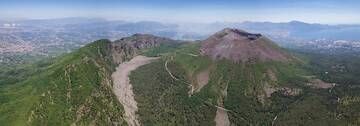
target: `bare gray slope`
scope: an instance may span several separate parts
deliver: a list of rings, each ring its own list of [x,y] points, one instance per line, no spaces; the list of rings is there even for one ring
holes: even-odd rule
[[[149,63],[153,60],[158,59],[156,58],[151,58],[143,56],[137,56],[130,60],[131,61],[121,63],[116,69],[116,70],[112,75],[112,79],[114,84],[113,86],[113,90],[119,101],[123,106],[125,111],[124,115],[125,119],[129,126],[139,126],[140,124],[138,120],[136,115],[137,107],[137,103],[134,98],[134,94],[132,89],[132,85],[130,83],[129,76],[131,72],[141,66]]]

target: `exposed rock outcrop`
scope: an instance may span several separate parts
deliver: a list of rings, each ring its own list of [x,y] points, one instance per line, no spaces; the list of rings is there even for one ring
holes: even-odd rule
[[[112,53],[113,61],[117,64],[119,64],[125,61],[129,60],[136,55],[138,55],[140,49],[150,48],[159,46],[163,43],[173,43],[177,42],[176,40],[168,39],[169,38],[160,37],[152,35],[146,34],[134,34],[134,35],[117,40],[112,43]]]

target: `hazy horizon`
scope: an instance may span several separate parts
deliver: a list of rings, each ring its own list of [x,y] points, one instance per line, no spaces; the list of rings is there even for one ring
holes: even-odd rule
[[[80,16],[76,17],[66,17],[48,18],[14,18],[0,19],[0,21],[3,21],[11,23],[13,21],[21,21],[40,20],[52,20],[71,19],[82,19],[95,20],[114,21],[122,21],[131,23],[144,22],[155,22],[167,24],[210,24],[223,23],[225,24],[230,23],[228,24],[235,23],[244,23],[248,22],[255,23],[286,23],[297,22],[309,24],[331,25],[360,25],[360,23],[352,23],[346,24],[342,23],[336,24],[318,23],[307,22],[298,20],[282,21],[277,22],[271,21],[251,21],[247,20],[241,21],[222,21],[204,22],[175,22],[163,21],[146,19],[140,20],[135,20],[117,19],[109,19],[101,17],[83,17]]]
[[[75,1],[65,0],[61,1],[49,0],[14,0],[10,1],[0,1],[0,18],[4,20],[9,19],[48,19],[74,17],[99,18],[110,20],[139,21],[153,21],[173,23],[202,23],[225,22],[242,22],[246,21],[263,22],[282,22],[299,21],[309,23],[332,24],[360,24],[360,8],[356,5],[360,5],[360,1],[352,0],[320,0],[316,1],[304,0],[300,1],[294,0],[275,1],[271,0],[236,1],[235,0],[219,1],[214,0],[200,1],[192,1],[188,0],[178,1],[155,0],[151,1],[139,0],[124,0],[120,1],[112,0],[104,0],[100,1],[90,0],[79,0]]]

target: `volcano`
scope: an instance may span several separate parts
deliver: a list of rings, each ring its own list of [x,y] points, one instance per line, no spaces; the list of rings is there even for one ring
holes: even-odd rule
[[[270,61],[288,61],[292,58],[288,54],[268,38],[260,34],[256,34],[250,33],[242,30],[236,29],[226,28],[212,35],[208,38],[202,42],[200,50],[202,55],[208,56],[215,60],[227,59],[236,62],[256,62],[261,61],[259,62]]]

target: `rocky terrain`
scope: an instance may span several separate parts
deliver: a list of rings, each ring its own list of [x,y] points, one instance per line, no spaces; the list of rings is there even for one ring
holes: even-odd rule
[[[125,119],[129,126],[139,126],[140,124],[137,118],[136,112],[138,108],[137,109],[137,104],[135,100],[134,101],[134,96],[132,86],[130,83],[129,76],[131,72],[141,66],[149,63],[153,60],[158,59],[156,58],[150,58],[142,56],[137,56],[133,58],[130,61],[121,63],[116,69],[116,71],[112,74],[113,86],[113,90],[119,101],[123,106],[124,108],[125,113],[124,115]]]
[[[230,29],[228,28],[214,34],[207,39],[202,42],[201,51],[203,55],[209,56],[213,59],[226,59],[231,60],[235,62],[239,62],[268,61],[285,61],[290,60],[290,56],[289,56],[274,43],[270,40],[260,34],[254,34],[246,32],[241,30],[235,29]]]

